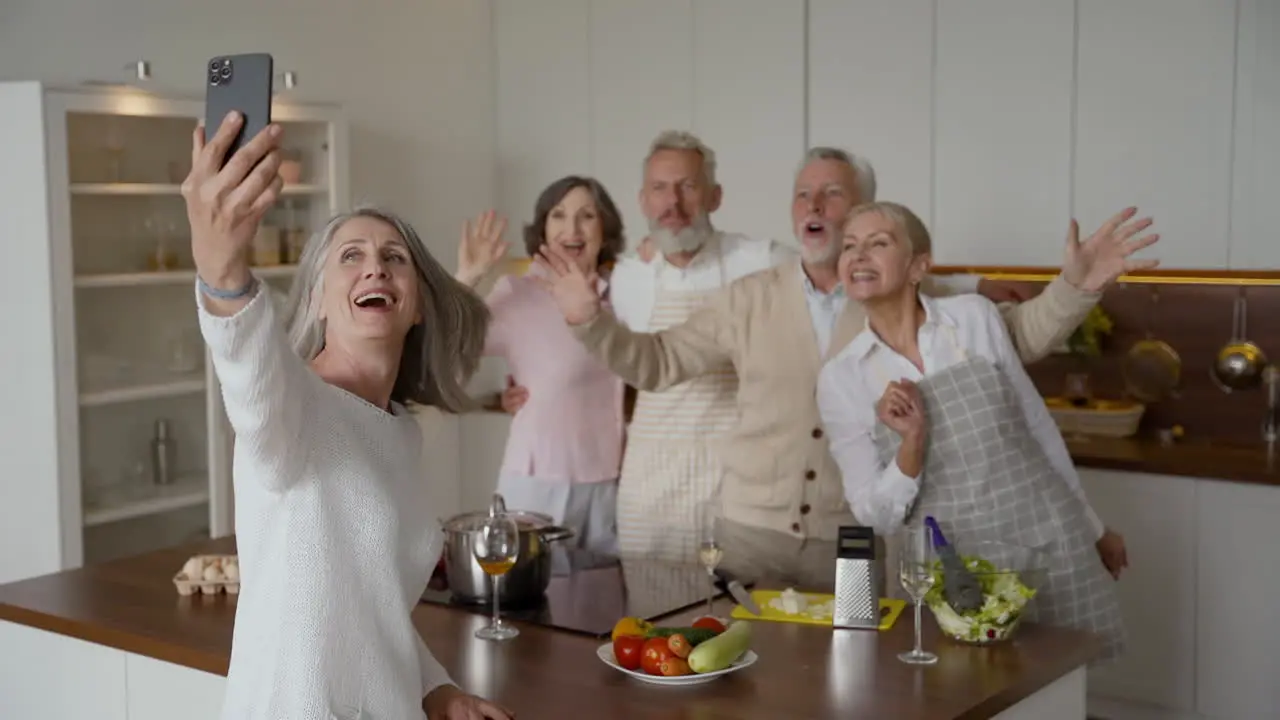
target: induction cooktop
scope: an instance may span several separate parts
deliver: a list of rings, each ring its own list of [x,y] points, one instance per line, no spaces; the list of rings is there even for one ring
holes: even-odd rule
[[[535,602],[513,607],[503,602],[498,610],[504,619],[535,624],[594,637],[608,637],[618,619],[629,616],[655,621],[706,602],[710,587],[708,573],[700,566],[668,563],[649,559],[601,555],[584,550],[553,547],[552,576],[544,596]],[[454,608],[487,616],[492,613],[491,604],[459,601],[450,591],[441,565],[421,597],[422,602]],[[723,597],[724,593],[717,587],[715,597]]]

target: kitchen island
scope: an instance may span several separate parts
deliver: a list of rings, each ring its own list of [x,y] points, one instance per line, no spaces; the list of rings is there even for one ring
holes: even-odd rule
[[[594,653],[603,640],[522,623],[516,639],[499,645],[475,639],[472,634],[486,622],[484,616],[445,606],[422,604],[413,613],[414,622],[430,648],[462,687],[514,708],[521,720],[576,718],[820,719],[831,718],[1079,720],[1085,716],[1085,665],[1100,652],[1099,642],[1086,633],[1027,625],[1015,643],[993,648],[966,647],[940,638],[931,620],[926,620],[925,644],[941,656],[938,665],[922,668],[903,665],[895,657],[913,641],[909,612],[887,632],[841,630],[787,623],[757,622],[753,628],[756,665],[699,687],[665,688],[640,683],[603,664]],[[212,720],[218,717],[229,657],[236,601],[234,595],[180,597],[170,580],[189,556],[202,553],[235,553],[234,537],[0,585],[0,716],[6,720],[57,720],[86,717],[114,720]],[[662,622],[672,625],[701,613],[694,611]]]

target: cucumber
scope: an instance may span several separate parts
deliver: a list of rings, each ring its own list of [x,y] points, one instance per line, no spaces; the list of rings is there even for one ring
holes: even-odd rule
[[[706,628],[682,627],[653,627],[646,634],[646,638],[669,637],[676,634],[682,635],[695,648],[701,644],[717,636],[717,631]]]
[[[687,662],[694,673],[707,673],[726,669],[736,661],[748,650],[751,639],[750,623],[746,621],[737,621],[732,624],[721,634],[696,646],[690,654]]]

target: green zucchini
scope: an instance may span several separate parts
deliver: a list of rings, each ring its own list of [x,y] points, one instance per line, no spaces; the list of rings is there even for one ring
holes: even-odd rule
[[[695,648],[701,644],[717,636],[717,631],[709,628],[681,627],[653,627],[646,634],[646,638],[669,637],[676,634],[682,635]]]
[[[695,673],[707,673],[726,669],[739,659],[748,650],[751,640],[751,632],[750,623],[746,621],[737,621],[730,625],[724,632],[694,648],[688,659],[689,668]]]

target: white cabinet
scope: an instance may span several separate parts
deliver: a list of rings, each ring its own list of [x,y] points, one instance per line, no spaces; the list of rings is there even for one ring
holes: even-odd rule
[[[496,56],[496,167],[497,209],[509,219],[509,239],[516,254],[524,254],[520,228],[531,219],[535,201],[543,188],[563,175],[591,173],[592,126],[591,115],[591,66],[589,52],[590,3],[586,0],[493,0],[494,44]]]
[[[1232,116],[1236,26],[1232,3],[1195,0],[1079,0],[1074,201],[1073,210],[1084,231],[1096,227],[1111,214],[1131,204],[1156,218],[1162,239],[1157,254],[1166,268],[1223,268],[1227,266],[1231,175]]]
[[[0,163],[0,212],[21,233],[9,248],[14,266],[25,268],[0,293],[7,306],[25,308],[1,321],[6,341],[3,352],[7,425],[0,434],[0,458],[18,458],[20,464],[0,474],[0,496],[5,498],[0,548],[24,548],[0,554],[0,582],[233,531],[229,460],[232,439],[196,320],[189,230],[179,185],[190,167],[190,133],[203,113],[203,102],[120,90],[57,90],[34,83],[0,83],[0,112],[12,154]],[[254,255],[255,271],[280,291],[288,288],[299,243],[285,243],[288,237],[303,238],[346,201],[346,127],[339,108],[274,103],[272,116],[285,127],[285,157],[297,161],[301,176],[288,178],[281,203],[267,214]],[[172,445],[167,483],[155,480],[151,446],[163,427]]]
[[[805,3],[798,0],[694,0],[694,62],[693,127],[700,137],[717,152],[719,177],[724,190],[723,203],[715,218],[718,227],[756,237],[795,243],[789,213],[795,172],[805,149],[806,56],[805,51]]]
[[[974,0],[937,5],[935,112],[934,258],[940,264],[1055,266],[1062,262],[1063,243],[1070,216],[1075,3],[1070,0],[1028,3],[1021,0]]]
[[[7,720],[59,720],[75,718],[93,718],[103,720],[128,720],[125,654],[107,647],[5,621],[0,621],[0,718]]]
[[[634,248],[647,234],[649,228],[637,201],[642,181],[642,162],[653,139],[664,129],[687,130],[693,129],[694,67],[694,0],[592,0],[590,7],[590,29],[591,171],[608,190],[623,216],[629,247]]]
[[[1193,559],[1196,553],[1197,486],[1215,486],[1215,482],[1176,477],[1081,469],[1080,474],[1087,496],[1104,523],[1124,536],[1131,564],[1117,586],[1128,635],[1127,655],[1113,665],[1089,672],[1090,693],[1187,712],[1195,709],[1197,572]]]
[[[176,717],[192,720],[216,720],[221,714],[226,682],[225,677],[10,622],[0,620],[0,718],[7,720],[70,720],[81,718],[108,720],[171,720]]]
[[[1202,482],[1199,489],[1199,511],[1195,520],[1199,535],[1198,552],[1193,556],[1198,580],[1196,627],[1197,710],[1205,716],[1217,718],[1280,718],[1280,625],[1276,621],[1276,598],[1280,597],[1280,527],[1280,491],[1275,487],[1222,482]]]
[[[1271,0],[1239,0],[1240,14],[1237,58],[1235,139],[1230,266],[1234,269],[1280,270],[1280,203],[1275,202],[1280,193],[1280,4]]]
[[[870,160],[876,170],[879,199],[897,201],[911,207],[932,228],[933,184],[932,150],[934,19],[933,0],[810,0],[808,18],[808,145],[836,145]],[[948,238],[935,238],[937,245],[948,244]]]

